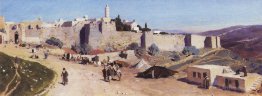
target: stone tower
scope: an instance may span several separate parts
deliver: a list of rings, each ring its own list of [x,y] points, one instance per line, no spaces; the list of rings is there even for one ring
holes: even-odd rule
[[[106,18],[110,18],[110,10],[108,4],[107,4],[105,8],[105,16]]]

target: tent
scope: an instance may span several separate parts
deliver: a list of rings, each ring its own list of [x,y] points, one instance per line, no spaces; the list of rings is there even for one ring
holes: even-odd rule
[[[143,59],[141,59],[138,63],[133,66],[133,68],[140,69],[138,70],[144,71],[151,67],[152,66],[147,63],[149,62],[147,62]]]

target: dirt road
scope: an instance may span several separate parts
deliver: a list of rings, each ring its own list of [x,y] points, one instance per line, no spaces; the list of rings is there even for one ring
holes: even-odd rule
[[[135,78],[137,70],[126,68],[122,69],[123,77],[121,81],[104,82],[101,71],[103,69],[100,67],[96,67],[92,65],[83,65],[71,62],[59,60],[59,58],[54,56],[50,56],[47,60],[42,59],[44,55],[42,53],[44,52],[39,52],[40,59],[36,60],[37,59],[30,59],[29,57],[31,54],[29,49],[21,48],[16,48],[12,46],[8,46],[8,48],[4,48],[0,45],[0,51],[8,54],[12,56],[18,56],[24,59],[39,62],[44,65],[53,70],[57,73],[57,77],[51,87],[46,89],[48,92],[47,96],[213,96],[211,95],[218,96],[251,96],[254,94],[247,94],[234,92],[230,91],[225,91],[212,86],[210,90],[205,90],[200,88],[196,85],[188,84],[184,82],[182,78],[178,77],[174,77],[157,79],[149,79]],[[60,85],[61,79],[60,75],[62,71],[62,68],[66,68],[69,74],[69,81],[68,85],[64,86],[61,83]],[[136,62],[130,62],[131,64]]]

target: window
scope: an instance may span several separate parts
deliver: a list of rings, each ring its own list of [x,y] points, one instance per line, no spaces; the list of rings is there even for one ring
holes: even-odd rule
[[[203,72],[203,77],[204,79],[207,75],[206,71],[204,74]]]
[[[202,79],[201,78],[201,73],[198,72],[198,78]]]
[[[195,79],[196,75],[196,72],[193,72],[193,76]]]
[[[239,88],[239,81],[237,80],[235,80],[235,84],[236,88]]]

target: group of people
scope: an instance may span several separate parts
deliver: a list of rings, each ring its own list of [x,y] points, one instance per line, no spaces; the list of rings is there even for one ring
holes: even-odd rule
[[[118,77],[119,82],[121,79],[122,74],[120,69],[119,65],[114,62],[110,62],[110,60],[108,63],[104,64],[104,69],[102,71],[104,79],[104,81],[109,82],[111,81],[109,80],[116,80],[115,77]]]

